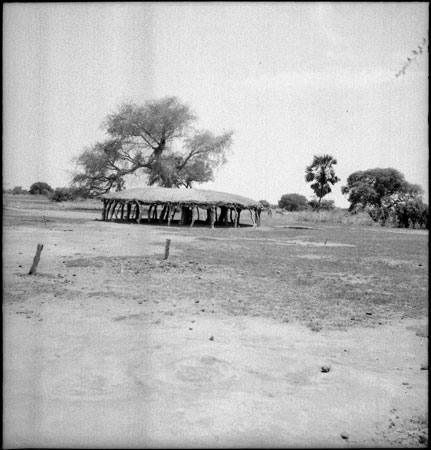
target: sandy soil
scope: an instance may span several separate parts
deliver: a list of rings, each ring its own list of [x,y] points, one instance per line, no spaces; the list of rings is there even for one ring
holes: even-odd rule
[[[428,373],[427,338],[416,331],[427,321],[401,320],[375,328],[352,328],[346,331],[324,331],[317,333],[296,322],[281,323],[269,318],[227,315],[204,301],[180,298],[173,285],[168,296],[153,302],[150,286],[139,282],[139,272],[134,278],[115,257],[157,257],[163,255],[165,238],[187,241],[191,246],[196,237],[166,227],[111,224],[95,221],[96,213],[63,211],[44,211],[47,222],[16,226],[6,218],[4,224],[3,269],[4,280],[3,325],[3,399],[4,405],[3,448],[34,447],[138,448],[149,447],[421,447],[425,444],[424,426],[416,422],[427,415]],[[27,276],[38,242],[45,244],[36,276]],[[200,277],[198,263],[191,261],[183,266],[184,276]],[[146,266],[158,281],[163,278],[163,262]],[[171,257],[174,261],[182,255],[173,245]],[[327,372],[320,371],[323,365],[331,369]]]

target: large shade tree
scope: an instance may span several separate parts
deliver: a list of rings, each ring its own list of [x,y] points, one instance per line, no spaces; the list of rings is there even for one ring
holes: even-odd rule
[[[112,189],[123,190],[125,183],[125,177],[129,175],[145,175],[150,186],[155,184],[165,187],[191,187],[193,183],[201,183],[213,180],[215,170],[226,162],[226,153],[231,146],[232,138],[231,130],[217,136],[207,130],[199,130],[194,127],[197,121],[189,106],[182,103],[175,97],[166,97],[158,100],[148,101],[142,105],[127,103],[120,106],[116,112],[107,116],[102,126],[107,135],[107,139],[92,146],[85,148],[76,161],[78,169],[73,178],[74,184],[94,194],[106,193]]]
[[[419,185],[410,183],[405,180],[404,175],[397,170],[392,168],[375,168],[362,171],[358,171],[351,174],[347,179],[347,185],[342,187],[342,193],[347,196],[350,203],[349,211],[354,212],[360,210],[367,210],[372,218],[376,221],[385,223],[391,212],[396,212],[401,210],[404,205],[415,203],[420,200],[424,190]]]
[[[331,186],[341,180],[336,175],[333,166],[337,164],[337,160],[333,156],[325,154],[326,155],[314,156],[312,163],[306,169],[306,174],[305,178],[306,182],[312,183],[311,186],[318,200],[317,210],[320,210],[322,198],[332,191]]]
[[[288,211],[299,211],[304,210],[308,208],[307,201],[306,197],[299,194],[293,193],[291,194],[286,194],[282,195],[282,196],[278,202],[278,206]]]
[[[40,195],[47,195],[51,192],[53,191],[52,187],[48,184],[44,182],[36,182],[31,185],[29,192],[30,194],[35,195],[39,194]]]

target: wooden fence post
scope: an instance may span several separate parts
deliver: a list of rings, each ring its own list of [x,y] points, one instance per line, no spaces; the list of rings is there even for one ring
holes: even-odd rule
[[[166,239],[165,250],[164,259],[167,260],[169,256],[169,250],[171,241],[170,239]]]
[[[37,250],[33,260],[33,263],[30,269],[29,274],[30,275],[36,273],[38,263],[39,263],[41,253],[43,248],[43,244],[38,244],[37,246]]]

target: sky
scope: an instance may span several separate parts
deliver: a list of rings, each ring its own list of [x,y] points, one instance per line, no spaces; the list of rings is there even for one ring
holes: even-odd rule
[[[341,208],[350,205],[340,191],[349,175],[358,170],[391,167],[400,171],[408,181],[423,186],[428,204],[428,48],[413,61],[400,77],[395,76],[428,34],[429,3],[425,2],[154,2],[100,2],[90,3],[73,2],[69,3],[3,3],[3,188],[21,186],[27,190],[36,180],[46,182],[54,188],[69,185],[75,166],[74,160],[83,150],[106,137],[100,124],[125,101],[139,103],[168,96],[176,96],[191,107],[199,119],[199,126],[216,134],[229,130],[235,132],[227,163],[216,172],[215,181],[194,187],[233,193],[276,204],[283,194],[298,193],[312,199],[313,191],[305,181],[305,169],[316,155],[329,154],[337,158],[336,173],[341,180],[327,197]],[[143,179],[129,180],[129,187],[143,186]]]

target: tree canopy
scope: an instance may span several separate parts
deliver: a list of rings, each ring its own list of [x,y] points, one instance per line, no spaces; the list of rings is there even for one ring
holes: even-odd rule
[[[232,131],[225,132],[220,135],[214,135],[211,131],[196,129],[194,126],[197,120],[188,105],[183,104],[175,97],[167,97],[157,100],[148,101],[143,105],[127,103],[120,106],[116,112],[107,116],[102,126],[108,136],[106,140],[84,149],[76,161],[78,169],[73,178],[75,184],[95,194],[105,193],[113,189],[118,191],[124,189],[126,175],[146,175],[148,185],[157,185],[165,187],[192,187],[192,183],[201,183],[213,180],[215,170],[226,162],[226,154],[232,143]]]
[[[37,183],[33,183],[30,187],[29,193],[33,195],[40,194],[47,195],[51,192],[53,191],[52,187],[48,184],[44,182],[35,182]]]
[[[387,207],[393,204],[401,194],[409,193],[416,195],[422,190],[419,186],[407,183],[403,175],[398,170],[391,168],[375,168],[362,171],[358,171],[351,174],[347,179],[347,185],[342,187],[342,193],[348,196],[348,200],[351,204],[349,210],[355,210],[359,208],[363,209],[367,207]]]
[[[306,174],[305,178],[306,182],[312,182],[311,187],[315,193],[318,199],[318,211],[320,208],[322,198],[332,191],[331,186],[341,180],[336,175],[333,166],[337,164],[337,160],[333,156],[325,154],[320,156],[315,155],[312,164],[306,168]]]
[[[298,211],[303,210],[308,208],[308,205],[306,197],[299,194],[293,193],[291,194],[284,194],[279,201],[278,204],[279,207],[287,210],[288,211]]]
[[[373,219],[385,223],[391,212],[399,215],[399,219],[405,224],[405,218],[401,219],[401,214],[405,214],[406,211],[413,210],[413,204],[417,207],[423,204],[421,197],[423,193],[423,189],[419,185],[410,183],[405,180],[404,175],[397,170],[392,168],[376,168],[363,171],[358,171],[351,174],[347,179],[347,185],[342,187],[342,193],[347,196],[350,203],[349,211],[367,210]]]

